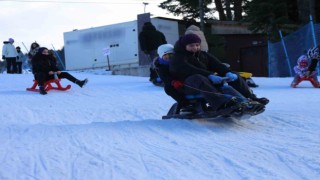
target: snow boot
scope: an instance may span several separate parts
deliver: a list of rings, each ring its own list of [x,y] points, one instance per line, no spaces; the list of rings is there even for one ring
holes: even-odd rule
[[[220,115],[225,116],[230,114],[236,111],[241,111],[241,109],[243,109],[246,104],[245,102],[240,102],[239,103],[238,98],[234,97],[232,98],[226,103],[219,108],[218,109],[217,111]]]
[[[265,110],[265,105],[262,104],[256,101],[249,101],[251,102],[247,103],[247,105],[244,110],[244,113],[252,115],[257,115],[263,113]]]
[[[258,99],[255,95],[250,98],[253,102],[254,101],[258,102],[264,105],[267,105],[269,103],[269,99],[265,98],[266,97],[259,98]]]
[[[88,80],[87,78],[81,81],[77,80],[76,81],[75,83],[81,87],[81,88],[85,86],[87,84]]]
[[[40,94],[44,95],[48,94],[47,93],[44,88],[43,86],[39,86],[39,90]]]

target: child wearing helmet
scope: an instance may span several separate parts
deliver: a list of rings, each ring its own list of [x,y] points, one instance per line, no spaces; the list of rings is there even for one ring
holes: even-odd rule
[[[309,63],[308,58],[306,55],[302,55],[298,58],[297,63],[297,64],[293,69],[296,74],[292,83],[291,82],[291,87],[295,88],[301,81],[305,80],[309,80],[315,88],[319,87],[319,82],[317,78],[317,72],[315,71],[310,72],[308,71]]]
[[[192,107],[190,107],[189,102],[185,97],[185,95],[178,90],[183,86],[183,83],[179,81],[174,80],[171,75],[169,71],[169,62],[174,52],[174,48],[173,45],[169,44],[163,44],[158,47],[157,52],[159,56],[154,61],[154,66],[157,73],[164,84],[164,89],[167,95],[171,96],[178,103],[181,108],[187,110],[191,110]]]

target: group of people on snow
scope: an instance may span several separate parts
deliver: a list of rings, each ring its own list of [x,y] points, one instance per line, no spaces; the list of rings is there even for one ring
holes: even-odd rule
[[[8,74],[22,74],[22,64],[24,59],[24,55],[21,51],[20,47],[18,46],[16,47],[12,44],[14,44],[14,40],[13,38],[9,38],[8,41],[4,41],[3,43],[2,52],[2,59],[6,61],[6,69]]]
[[[196,25],[190,25],[186,32],[174,45],[163,43],[157,47],[157,51],[158,57],[154,58],[153,66],[152,67],[164,85],[164,89],[166,93],[178,102],[179,106],[183,109],[192,109],[192,105],[186,97],[189,94],[200,94],[208,103],[213,111],[224,111],[229,108],[240,107],[245,103],[253,107],[262,111],[269,100],[266,98],[258,98],[248,86],[245,80],[239,76],[239,74],[230,70],[226,65],[222,63],[215,57],[207,52],[208,50],[208,46],[203,33]],[[228,78],[228,83],[225,83],[223,76]],[[139,38],[141,43],[141,36],[145,35],[140,33]],[[143,51],[145,46],[140,46]],[[147,23],[149,27],[150,22]]]

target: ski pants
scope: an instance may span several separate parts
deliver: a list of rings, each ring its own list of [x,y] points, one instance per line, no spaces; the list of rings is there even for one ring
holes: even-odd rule
[[[47,73],[41,72],[39,72],[35,74],[35,78],[38,82],[39,87],[40,86],[44,86],[44,83],[49,80],[54,79],[54,75],[50,75]],[[58,76],[58,78],[63,78],[67,79],[72,82],[75,83],[80,80],[77,79],[73,76],[67,72],[61,72]]]
[[[16,57],[7,57],[6,60],[7,70],[7,74],[13,74],[17,72],[16,59]]]

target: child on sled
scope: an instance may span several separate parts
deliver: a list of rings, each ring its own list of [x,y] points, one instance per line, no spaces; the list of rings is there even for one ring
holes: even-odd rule
[[[306,55],[302,55],[298,58],[297,63],[297,65],[293,67],[295,74],[294,79],[292,83],[291,82],[291,87],[295,88],[300,82],[306,80],[310,81],[315,88],[318,88],[319,86],[319,82],[317,76],[317,72],[314,70],[310,72],[311,71],[308,71],[309,64],[308,59]]]

